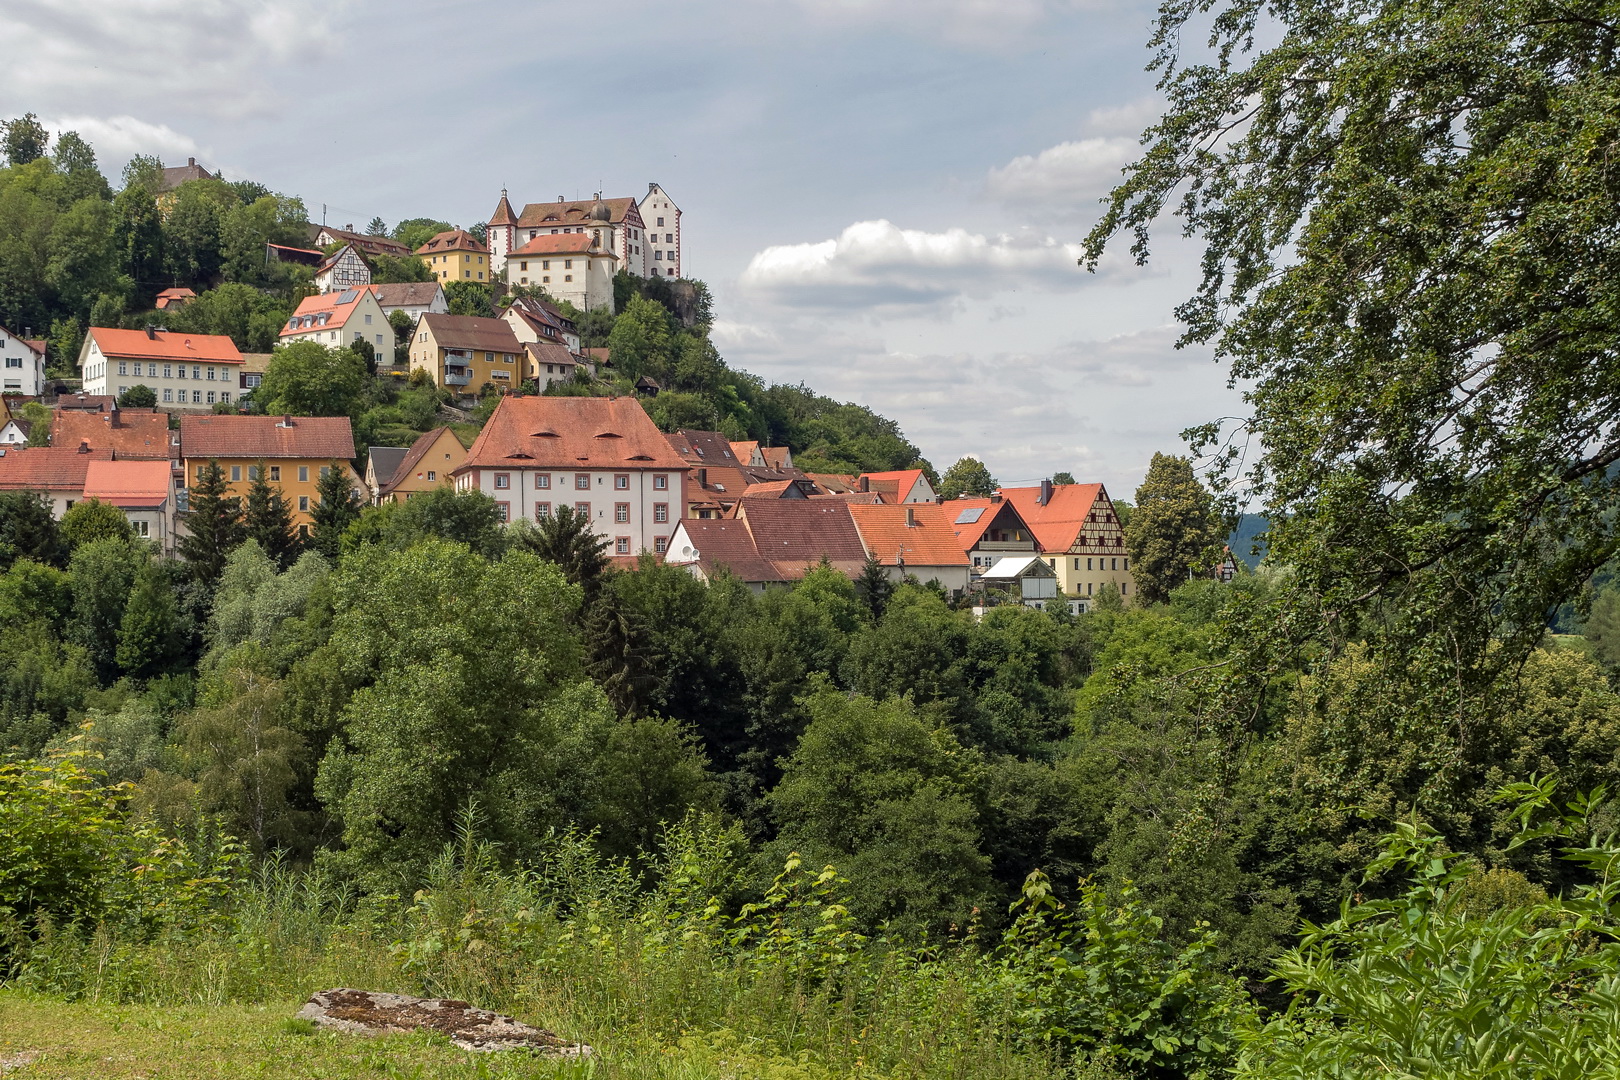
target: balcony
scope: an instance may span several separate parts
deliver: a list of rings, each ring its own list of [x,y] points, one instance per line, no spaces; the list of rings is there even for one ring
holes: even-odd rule
[[[468,368],[446,368],[444,379],[445,386],[466,386],[470,384],[472,376]]]

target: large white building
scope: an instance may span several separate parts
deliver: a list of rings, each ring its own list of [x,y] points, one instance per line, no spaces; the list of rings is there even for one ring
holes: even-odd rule
[[[78,358],[85,394],[117,396],[139,384],[154,390],[160,408],[211,410],[214,404],[231,402],[240,396],[240,374],[245,360],[229,336],[191,334],[148,327],[144,330],[90,327]]]
[[[520,213],[514,210],[504,189],[488,225],[487,238],[492,271],[499,274],[518,248],[541,237],[576,234],[593,236],[600,250],[611,254],[616,261],[615,268],[640,276],[679,277],[682,266],[681,252],[680,211],[656,183],[649,185],[649,194],[638,202],[634,197],[569,201],[560,196],[554,202],[526,204]],[[509,284],[519,284],[518,275],[508,275]]]
[[[609,541],[608,555],[627,560],[646,552],[663,555],[682,515],[687,467],[635,398],[503,396],[463,463],[452,472],[458,490],[479,490],[495,499],[505,520],[543,520],[564,505],[588,517],[594,532]]]
[[[43,341],[26,340],[0,327],[0,391],[7,395],[21,395],[36,397],[42,395],[45,376],[45,349]]]

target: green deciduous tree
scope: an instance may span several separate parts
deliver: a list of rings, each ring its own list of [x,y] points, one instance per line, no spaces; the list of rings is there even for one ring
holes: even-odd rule
[[[19,118],[4,123],[4,147],[8,163],[13,166],[22,166],[41,158],[46,154],[50,135],[34,113],[30,112]]]
[[[116,658],[124,616],[137,573],[146,561],[145,553],[122,539],[101,539],[84,544],[75,550],[69,564],[73,602],[66,628],[68,639],[83,648],[102,683],[112,683],[120,670]]]
[[[104,294],[123,295],[130,287],[130,282],[120,278],[120,261],[114,245],[113,209],[107,202],[97,198],[85,198],[76,202],[56,218],[50,233],[45,280],[56,293],[60,303],[76,320],[88,318],[98,297]],[[53,358],[58,367],[77,364],[77,343],[71,355],[58,352]]]
[[[307,416],[358,416],[368,375],[366,363],[352,348],[333,349],[312,341],[299,341],[275,350],[254,399],[265,412]]]
[[[144,186],[127,186],[113,202],[112,241],[115,264],[122,275],[130,280],[137,296],[150,298],[163,287],[165,266],[161,217],[151,190]]]
[[[121,618],[115,657],[118,666],[125,674],[138,678],[149,678],[162,672],[177,658],[181,643],[179,639],[180,623],[176,599],[166,576],[155,563],[148,561],[136,572],[131,590]]]
[[[71,548],[100,540],[111,539],[126,542],[134,540],[134,533],[125,514],[117,507],[94,498],[77,502],[64,514],[59,526],[60,538]]]
[[[1148,604],[1164,602],[1175,588],[1214,565],[1215,548],[1221,537],[1211,494],[1197,478],[1188,459],[1155,453],[1143,484],[1136,490],[1136,501],[1124,539],[1132,560],[1131,573],[1136,584],[1138,601]]]
[[[157,395],[153,389],[143,384],[137,384],[130,387],[117,397],[117,403],[120,408],[153,408],[157,403]]]
[[[661,379],[669,375],[672,359],[672,342],[671,319],[667,310],[657,302],[633,295],[615,320],[608,341],[611,361],[618,373],[632,380],[646,374]]]
[[[438,233],[451,230],[453,226],[446,222],[425,218],[414,218],[404,220],[395,225],[392,231],[392,237],[404,245],[412,252]]]
[[[552,515],[531,526],[525,524],[513,530],[513,542],[516,546],[558,566],[569,581],[581,587],[588,599],[594,598],[608,565],[607,549],[610,541],[595,532],[587,515],[577,514],[570,506],[558,505]]]
[[[491,318],[495,315],[489,286],[481,282],[463,280],[457,281],[448,281],[444,286],[449,314],[455,315]]]
[[[112,195],[111,187],[99,169],[93,148],[76,131],[64,131],[58,135],[52,157],[57,169],[67,180],[71,198],[77,200],[92,198],[102,202],[110,202]]]
[[[947,500],[962,497],[979,498],[990,497],[1000,485],[981,460],[970,456],[960,459],[945,472],[939,484],[938,495]]]
[[[193,572],[200,581],[210,586],[218,580],[230,552],[244,537],[240,499],[230,494],[224,471],[217,461],[211,459],[191,481],[185,518],[188,534],[179,538],[178,552],[191,566]]]

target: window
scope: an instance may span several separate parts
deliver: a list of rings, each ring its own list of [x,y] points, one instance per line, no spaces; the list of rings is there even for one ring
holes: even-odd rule
[[[324,466],[319,468],[319,476],[323,479],[327,477],[330,471],[330,466]]]
[[[630,503],[615,503],[614,513],[615,515],[614,519],[616,523],[628,523],[630,519]]]
[[[660,227],[662,227],[665,225],[665,221],[664,217],[658,217],[656,220],[656,224]]]
[[[1122,596],[1127,595],[1129,583],[1127,582],[1120,582],[1120,591]]]
[[[543,260],[541,268],[543,270],[550,270],[550,260]]]
[[[166,363],[163,368],[163,378],[172,378],[172,365]]]
[[[465,270],[464,273],[464,278],[470,279],[472,275],[471,270]]]
[[[620,536],[615,538],[615,555],[631,555],[630,538],[626,536]]]
[[[364,315],[364,322],[367,326],[372,324],[372,315],[368,313]]]
[[[164,389],[162,401],[167,402],[172,402],[172,389]]]
[[[663,257],[663,250],[655,250],[654,255],[654,260],[662,261]]]
[[[628,474],[616,474],[614,478],[614,486],[616,490],[628,490],[630,486]]]
[[[1088,582],[1086,586],[1087,596],[1091,596],[1093,592],[1093,583]]]
[[[509,502],[499,500],[496,504],[500,520],[504,523],[510,521],[510,506]]]
[[[665,242],[673,244],[673,235],[666,233],[666,237]],[[673,258],[674,253],[670,252],[670,257]]]
[[[269,466],[269,479],[274,482],[281,482],[281,468],[279,465]]]
[[[228,404],[231,400],[231,392],[227,391],[220,391],[220,401]]]
[[[308,466],[300,466],[298,469],[298,478],[299,482],[308,482]]]
[[[564,269],[571,269],[572,265],[572,259],[564,259]]]
[[[118,363],[118,375],[128,375],[127,361],[120,360]]]
[[[499,490],[505,490],[510,488],[510,473],[496,473],[494,477],[494,487]]]
[[[1128,557],[1123,560],[1123,565],[1122,569],[1129,571],[1129,561]]]
[[[586,502],[576,502],[574,508],[576,514],[589,519],[591,508],[590,503]]]
[[[669,476],[662,474],[654,475],[653,486],[655,490],[667,490],[669,486]]]
[[[232,482],[237,482],[241,480],[241,467],[234,465],[230,467],[230,478]]]
[[[658,536],[654,538],[654,552],[661,555],[667,553],[668,538],[663,536]]]
[[[187,375],[187,370],[184,364],[178,366],[177,377],[182,380],[186,379]]]
[[[200,365],[193,365],[191,370],[192,374],[191,376],[193,380],[199,380],[202,378]]]
[[[547,502],[536,503],[535,514],[536,521],[542,521],[548,519],[551,515],[551,504]]]
[[[551,478],[550,474],[541,473],[536,475],[535,480],[536,489],[543,490],[549,490],[551,486]]]
[[[590,490],[590,478],[589,474],[575,474],[575,486],[577,490]]]
[[[203,482],[205,467],[199,466],[196,471],[196,480],[199,484]]]
[[[1111,570],[1118,570],[1118,560],[1118,558],[1111,559]]]
[[[653,511],[653,519],[655,523],[667,523],[669,519],[668,508],[668,503],[655,503]]]
[[[144,539],[149,537],[149,521],[142,519],[136,519],[129,522],[137,536]]]
[[[527,271],[529,267],[527,261],[521,261],[520,264],[520,270]]]
[[[571,274],[564,274],[564,282],[571,282],[573,279]]]
[[[216,401],[216,391],[207,391],[207,403],[212,404]]]
[[[309,496],[298,496],[298,508],[300,512],[308,512],[309,508]]]
[[[430,482],[436,482],[436,470],[428,470],[426,474],[426,479]]]
[[[207,379],[211,381],[216,379],[216,369],[210,366],[207,370]]]
[[[1080,568],[1080,560],[1077,556],[1074,560],[1074,568],[1077,572]]]
[[[259,477],[259,468],[256,466],[248,466],[248,477],[250,481],[256,481]]]
[[[22,357],[8,357],[4,359],[6,368],[22,368]]]
[[[1086,561],[1086,568],[1088,571],[1093,569],[1093,561],[1090,557]]]

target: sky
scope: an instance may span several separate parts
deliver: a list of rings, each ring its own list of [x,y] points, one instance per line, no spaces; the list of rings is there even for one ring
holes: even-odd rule
[[[90,141],[112,180],[133,152],[201,165],[303,198],[314,219],[336,225],[429,216],[466,226],[489,217],[504,186],[516,205],[558,197],[641,195],[657,181],[682,209],[684,271],[709,283],[716,300],[715,342],[730,364],[776,382],[801,383],[892,417],[940,470],[964,455],[978,456],[1005,485],[1067,472],[1130,499],[1154,452],[1183,452],[1182,429],[1243,410],[1208,349],[1178,349],[1173,309],[1196,287],[1197,248],[1167,227],[1144,268],[1117,245],[1092,275],[1076,265],[1079,244],[1159,107],[1145,51],[1154,5],[1137,0],[625,0],[457,3],[432,0],[0,0],[0,31],[12,77],[0,85],[0,117],[35,112],[53,130],[76,129]]]

